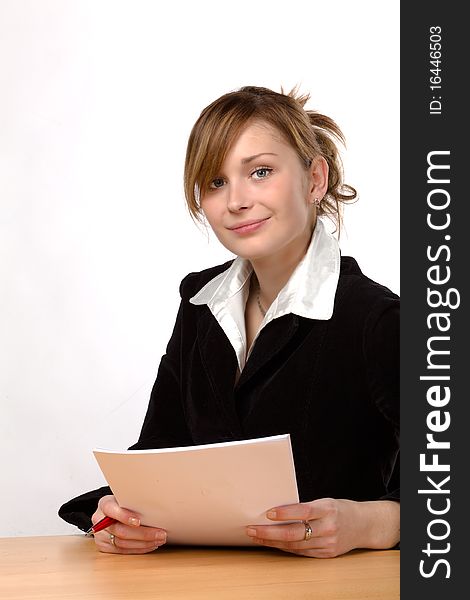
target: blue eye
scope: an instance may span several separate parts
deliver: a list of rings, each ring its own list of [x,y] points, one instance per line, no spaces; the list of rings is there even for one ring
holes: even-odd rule
[[[212,180],[212,181],[209,185],[210,189],[218,189],[223,186],[224,182],[225,181],[221,178],[219,177]]]
[[[262,179],[267,178],[272,171],[273,171],[273,169],[268,167],[259,167],[253,171],[252,176],[256,175],[255,179]]]

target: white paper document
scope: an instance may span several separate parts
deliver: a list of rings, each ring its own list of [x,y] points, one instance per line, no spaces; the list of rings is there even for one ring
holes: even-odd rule
[[[149,450],[135,450],[119,452],[99,449],[92,451],[120,506],[138,512],[143,525],[162,527],[168,532],[168,543],[198,545],[254,545],[244,531],[247,525],[274,524],[264,516],[267,510],[276,506],[299,502],[290,436],[287,434],[249,440],[176,448]]]

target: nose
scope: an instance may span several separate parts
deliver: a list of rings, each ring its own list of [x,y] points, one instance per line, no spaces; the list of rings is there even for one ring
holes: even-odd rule
[[[249,208],[253,203],[247,190],[244,188],[243,183],[239,181],[234,183],[233,179],[227,187],[227,207],[230,212],[237,212]]]

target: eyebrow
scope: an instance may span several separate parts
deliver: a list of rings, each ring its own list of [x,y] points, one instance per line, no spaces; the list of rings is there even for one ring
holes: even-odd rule
[[[246,164],[263,155],[270,155],[277,156],[277,154],[268,152],[264,152],[244,158],[241,161],[242,164]]]

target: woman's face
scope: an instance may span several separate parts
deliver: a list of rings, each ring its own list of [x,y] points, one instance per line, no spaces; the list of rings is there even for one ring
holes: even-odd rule
[[[241,257],[253,260],[271,257],[281,260],[292,252],[306,249],[315,221],[315,209],[312,203],[315,197],[322,198],[326,189],[324,180],[327,175],[326,161],[318,160],[307,170],[302,164],[294,149],[283,140],[279,132],[267,123],[257,121],[247,125],[230,149],[220,171],[210,184],[210,188],[201,199],[201,207],[210,225],[220,242],[231,252]]]

